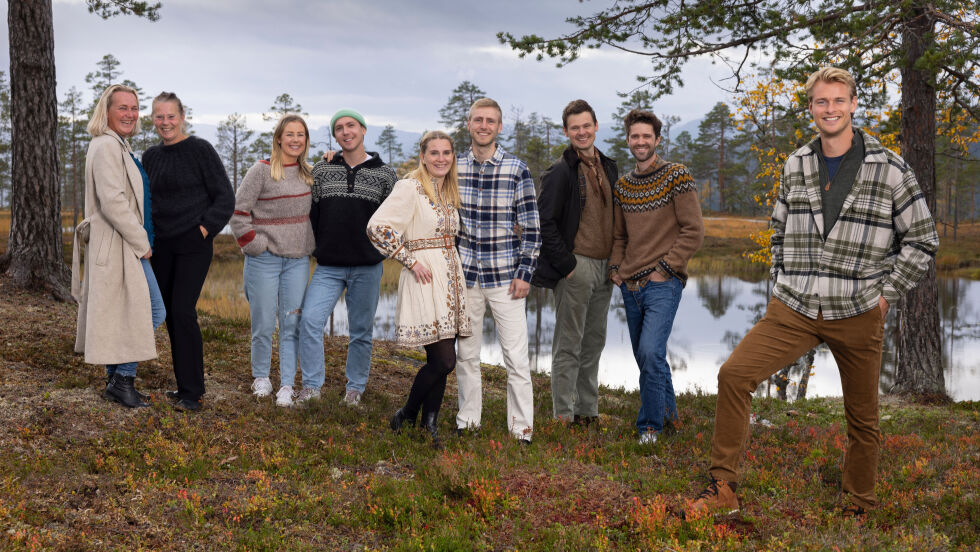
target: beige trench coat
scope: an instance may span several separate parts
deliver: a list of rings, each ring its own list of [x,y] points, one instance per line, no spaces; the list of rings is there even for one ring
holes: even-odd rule
[[[142,361],[157,357],[155,345],[149,291],[140,260],[151,248],[143,224],[143,185],[141,173],[131,158],[129,145],[110,129],[107,134],[92,138],[86,158],[84,222],[88,222],[87,243],[80,244],[84,247],[84,278],[78,286],[82,274],[73,267],[73,291],[78,290],[76,298],[79,303],[75,352],[84,353],[86,364],[116,364]],[[84,239],[83,232],[75,231],[76,248]]]

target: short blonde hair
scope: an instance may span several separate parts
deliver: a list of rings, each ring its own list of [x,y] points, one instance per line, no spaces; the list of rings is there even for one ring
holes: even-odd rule
[[[818,82],[833,83],[839,83],[847,85],[850,91],[851,98],[856,97],[856,84],[854,79],[850,73],[846,70],[831,66],[827,66],[819,69],[810,75],[805,85],[805,89],[808,101],[812,100],[813,96],[813,89]]]
[[[111,107],[113,94],[120,91],[133,94],[139,103],[139,97],[135,89],[129,86],[118,84],[113,84],[106,88],[98,101],[87,126],[87,130],[90,135],[95,137],[103,135],[109,130],[108,121],[108,112]],[[138,125],[134,127],[134,133],[139,130]]]
[[[484,97],[476,100],[471,106],[468,113],[467,120],[472,118],[474,110],[480,108],[487,108],[485,107],[495,108],[498,112],[500,118],[502,119],[502,111],[500,105],[495,100]]]

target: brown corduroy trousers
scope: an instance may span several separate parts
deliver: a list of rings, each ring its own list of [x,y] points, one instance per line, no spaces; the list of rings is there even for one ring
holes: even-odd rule
[[[844,319],[827,321],[820,315],[814,320],[797,313],[778,300],[772,299],[763,318],[745,336],[719,371],[715,429],[712,444],[710,473],[714,478],[738,482],[738,469],[748,439],[751,398],[758,385],[768,377],[791,363],[821,342],[825,342],[834,356],[840,373],[847,429],[848,444],[844,462],[842,487],[860,507],[871,508],[878,504],[874,493],[881,438],[878,423],[878,391],[883,335],[883,317],[878,307],[859,315]]]

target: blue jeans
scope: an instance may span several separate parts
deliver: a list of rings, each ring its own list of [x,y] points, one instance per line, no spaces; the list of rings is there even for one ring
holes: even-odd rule
[[[141,259],[141,264],[148,287],[151,306],[151,312],[152,326],[154,330],[160,326],[164,321],[166,317],[166,311],[158,284],[150,263],[149,259]],[[109,364],[106,365],[107,376],[110,377],[116,373],[122,376],[136,376],[137,362],[129,362],[115,365]]]
[[[347,390],[364,391],[369,376],[372,345],[374,319],[379,298],[382,272],[382,262],[375,265],[343,267],[317,265],[306,292],[300,324],[299,349],[303,387],[318,389],[323,385],[325,377],[323,338],[327,321],[342,293],[346,290],[350,340],[346,362]]]
[[[664,282],[648,281],[643,287],[635,291],[629,290],[624,282],[620,287],[624,301],[627,323],[634,355],[640,370],[639,383],[641,399],[641,405],[636,422],[637,429],[641,435],[649,431],[659,432],[663,430],[665,417],[672,419],[677,418],[676,401],[666,351],[667,342],[680,301],[683,285],[676,277]]]
[[[251,369],[253,378],[269,377],[271,369],[272,346],[277,320],[279,328],[279,351],[280,385],[293,387],[296,373],[298,331],[304,295],[309,277],[309,257],[297,258],[281,257],[266,251],[256,256],[246,255],[243,270],[244,291],[250,306],[251,330]]]

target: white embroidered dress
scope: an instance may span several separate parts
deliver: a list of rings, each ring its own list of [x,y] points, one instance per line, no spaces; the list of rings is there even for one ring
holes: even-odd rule
[[[412,178],[396,182],[390,195],[379,207],[368,223],[367,234],[374,246],[386,256],[393,258],[404,265],[399,278],[396,318],[396,340],[399,345],[415,347],[429,344],[448,338],[473,335],[465,304],[465,281],[455,243],[460,226],[459,216],[455,207],[434,204],[426,195],[420,183]],[[432,281],[427,284],[419,284],[410,268],[418,261],[432,273]]]

